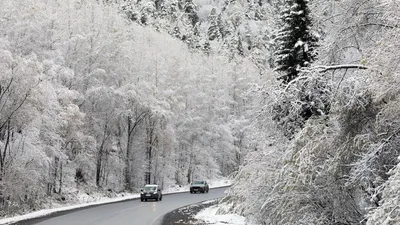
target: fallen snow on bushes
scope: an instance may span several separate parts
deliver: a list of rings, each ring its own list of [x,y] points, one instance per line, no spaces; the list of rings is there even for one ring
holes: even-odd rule
[[[222,207],[225,207],[220,205],[219,205],[216,205],[206,208],[201,211],[194,217],[195,219],[204,221],[207,225],[256,225],[246,222],[246,221],[245,217],[235,214],[227,214],[221,215],[217,214],[218,210]]]

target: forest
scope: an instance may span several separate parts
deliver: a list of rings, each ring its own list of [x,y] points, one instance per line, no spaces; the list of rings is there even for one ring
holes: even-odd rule
[[[137,192],[145,183],[156,183],[166,187],[186,185],[194,179],[202,178],[212,180],[228,177],[234,180],[229,194],[223,201],[231,205],[229,212],[245,216],[249,222],[265,225],[274,224],[334,224],[339,225],[362,224],[400,224],[400,106],[399,102],[400,64],[400,2],[393,0],[70,0],[1,0],[0,5],[0,217],[16,215],[48,207],[50,202],[76,202],[75,193]]]

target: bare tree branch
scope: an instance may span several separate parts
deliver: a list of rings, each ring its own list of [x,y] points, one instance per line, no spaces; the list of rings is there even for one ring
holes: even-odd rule
[[[4,95],[9,89],[14,79],[15,78],[11,78],[10,81],[6,87],[4,91],[3,92],[1,88],[0,91],[1,96],[0,94],[0,101],[2,99]]]
[[[24,103],[30,94],[30,92],[28,92],[24,97],[24,98],[16,108],[12,111],[8,117],[0,127],[0,130],[2,130],[6,123],[10,120],[13,115]]]

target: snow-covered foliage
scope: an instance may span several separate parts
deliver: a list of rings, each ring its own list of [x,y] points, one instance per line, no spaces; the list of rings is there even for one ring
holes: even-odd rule
[[[356,0],[346,1],[310,1],[310,8],[315,27],[323,31],[318,51],[319,59],[302,71],[302,75],[287,86],[266,85],[265,109],[272,108],[271,101],[282,110],[271,110],[269,117],[279,117],[277,125],[284,128],[282,134],[274,130],[265,129],[265,135],[284,136],[286,132],[293,135],[291,140],[277,144],[275,148],[265,147],[247,156],[249,160],[239,171],[236,179],[241,181],[234,185],[232,193],[226,200],[238,198],[244,203],[233,206],[234,210],[262,224],[397,224],[400,220],[398,191],[400,187],[398,174],[399,166],[399,93],[400,71],[398,66],[400,46],[396,43],[400,33],[399,4],[395,1],[383,1],[379,0],[367,1]],[[256,201],[254,195],[247,195],[245,189],[262,180]],[[304,107],[318,111],[306,121],[298,119]],[[253,159],[261,159],[264,165],[280,165],[279,172],[265,169],[260,162]],[[302,96],[309,96],[314,103],[309,105],[302,104]],[[251,171],[259,176],[249,176],[247,171]],[[281,149],[280,154],[276,154],[276,149]],[[271,154],[275,157],[262,157]],[[265,137],[265,143],[271,142]]]
[[[144,26],[151,26],[158,30],[162,30],[181,40],[185,43],[194,51],[201,51],[207,54],[212,53],[216,53],[228,56],[231,60],[239,57],[250,57],[260,69],[268,67],[269,51],[267,43],[269,39],[271,29],[273,13],[270,0],[165,0],[143,0],[139,1],[127,0],[116,0],[120,10],[126,14],[128,18]]]
[[[272,106],[274,114],[273,119],[284,134],[284,135],[290,139],[300,130],[303,128],[306,121],[312,117],[316,117],[329,114],[330,109],[331,95],[332,97],[330,80],[320,74],[319,72],[311,70],[303,72],[301,76],[296,78],[291,82],[287,84],[284,89],[278,90]]]
[[[400,173],[399,175],[400,167],[398,163],[396,167],[389,171],[388,175],[390,176],[389,180],[382,186],[379,192],[382,196],[382,200],[380,206],[369,214],[367,216],[368,219],[367,224],[371,225],[376,224],[388,225],[391,224],[396,224],[400,223],[400,210],[398,206],[400,205]]]
[[[22,1],[4,0],[0,2],[0,210],[1,216],[42,208],[47,200],[68,198],[77,191],[93,192],[99,189],[113,191],[132,191],[147,183],[157,183],[165,187],[186,184],[196,178],[209,179],[228,175],[236,170],[250,147],[246,145],[249,138],[245,130],[254,107],[254,99],[248,94],[252,84],[261,83],[258,69],[250,60],[243,58],[233,61],[227,57],[214,54],[192,53],[185,43],[150,27],[143,27],[131,21],[118,11],[120,5],[112,1],[49,0],[39,1]],[[153,14],[159,5],[148,1],[142,1],[143,13]],[[186,12],[189,19],[196,20],[191,10],[196,10],[196,3],[186,0]]]

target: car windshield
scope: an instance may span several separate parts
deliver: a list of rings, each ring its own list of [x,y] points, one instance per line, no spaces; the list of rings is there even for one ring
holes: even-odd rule
[[[204,184],[204,181],[194,181],[193,184]]]
[[[156,190],[156,186],[145,186],[144,189],[146,191],[155,191]]]

